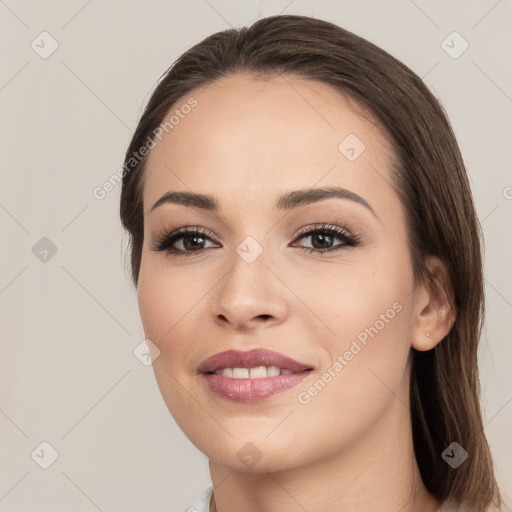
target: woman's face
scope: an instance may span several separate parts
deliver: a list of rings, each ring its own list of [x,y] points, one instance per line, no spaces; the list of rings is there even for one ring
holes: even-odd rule
[[[414,327],[415,291],[403,208],[391,185],[391,146],[376,124],[326,84],[287,77],[264,82],[238,74],[199,89],[173,107],[176,117],[148,156],[144,189],[144,240],[138,287],[138,299],[145,336],[161,350],[153,365],[158,385],[172,416],[190,440],[211,459],[234,470],[271,471],[299,466],[338,453],[388,424],[390,419],[407,411],[411,337]],[[271,350],[300,363],[292,371],[284,360],[261,357],[247,360],[223,358],[211,362],[205,370],[221,370],[223,375],[199,373],[208,357],[227,351]],[[170,191],[206,195],[217,203],[217,210],[198,200],[185,204],[173,198],[151,207]],[[163,250],[155,250],[160,238],[180,228],[199,229],[200,233],[175,239]],[[317,190],[337,187],[339,195],[310,194]],[[255,366],[278,367],[273,369],[246,370]],[[227,367],[243,368],[232,373]]]

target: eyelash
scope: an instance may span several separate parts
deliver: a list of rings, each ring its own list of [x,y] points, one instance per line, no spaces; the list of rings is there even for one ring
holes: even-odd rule
[[[360,244],[360,240],[358,236],[350,233],[345,229],[338,226],[327,224],[315,224],[313,228],[309,227],[302,230],[297,233],[294,243],[305,238],[319,234],[338,237],[343,243],[328,249],[317,249],[313,247],[299,247],[310,253],[323,254],[340,250],[347,247],[354,247]],[[155,241],[152,247],[153,251],[166,251],[170,255],[178,257],[185,256],[190,256],[201,253],[207,249],[204,248],[195,251],[185,251],[170,248],[174,243],[188,236],[193,237],[199,237],[210,241],[214,241],[209,235],[209,230],[199,227],[190,228],[180,228],[168,234],[164,234]]]

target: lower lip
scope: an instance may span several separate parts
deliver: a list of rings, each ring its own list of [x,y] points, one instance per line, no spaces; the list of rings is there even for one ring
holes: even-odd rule
[[[259,401],[296,386],[309,375],[312,371],[304,371],[299,373],[272,377],[252,379],[248,378],[236,379],[213,374],[201,374],[206,381],[211,391],[225,398],[238,402],[255,402]]]

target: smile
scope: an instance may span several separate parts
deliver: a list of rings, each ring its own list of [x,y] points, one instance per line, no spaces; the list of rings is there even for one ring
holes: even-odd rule
[[[255,349],[248,351],[242,351],[230,350],[216,354],[208,358],[199,365],[198,371],[208,390],[221,397],[230,401],[251,403],[265,399],[298,385],[304,379],[313,373],[313,367],[299,362],[287,356],[273,351],[262,349]]]
[[[280,375],[290,375],[294,373],[293,371],[286,369],[282,369],[275,366],[258,366],[251,368],[229,368],[219,369],[214,372],[214,374],[234,379],[258,379],[270,377],[276,377]]]

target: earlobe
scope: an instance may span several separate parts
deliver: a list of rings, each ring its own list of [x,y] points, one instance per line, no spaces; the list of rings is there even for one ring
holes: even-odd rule
[[[414,326],[412,336],[412,347],[420,351],[432,350],[450,331],[456,318],[453,289],[447,267],[438,257],[428,256],[425,261],[427,272],[424,282],[418,286],[415,293]]]

